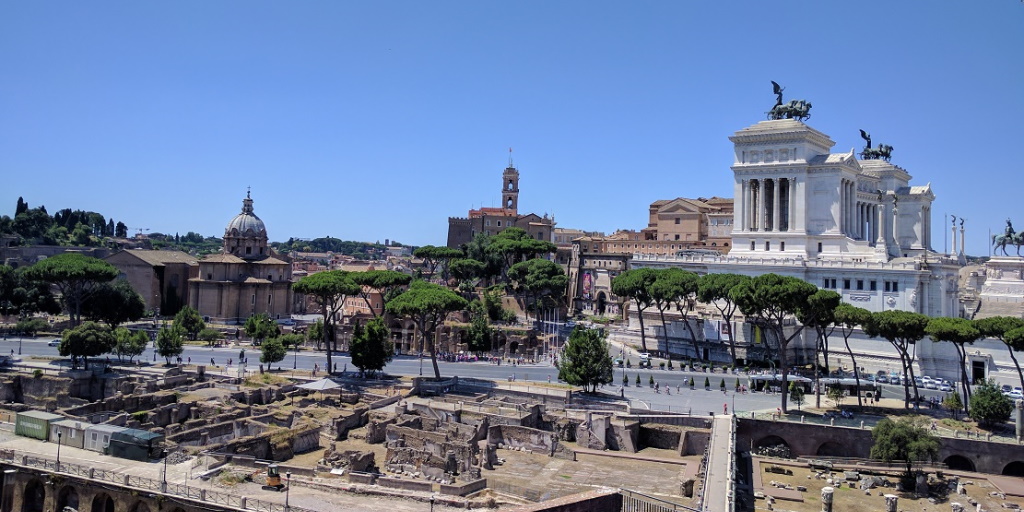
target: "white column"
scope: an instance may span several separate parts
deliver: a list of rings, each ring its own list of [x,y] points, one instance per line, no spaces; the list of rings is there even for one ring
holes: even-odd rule
[[[757,221],[756,223],[758,212],[757,213],[760,195],[760,185],[759,180],[752,179],[748,184],[750,199],[750,204],[748,208],[748,212],[749,216],[748,221],[749,225],[747,230],[756,230],[758,226]]]
[[[745,220],[744,216],[746,199],[746,180],[741,179],[740,182],[739,192],[736,199],[736,204],[734,204],[734,220],[738,220],[738,222],[734,222],[734,230],[744,231]]]
[[[772,231],[779,231],[781,226],[780,217],[780,201],[781,197],[780,186],[780,178],[776,178],[772,180],[773,184],[773,194],[772,217]]]
[[[761,182],[760,198],[761,196],[760,209],[760,225],[761,231],[768,231],[769,227],[768,222],[768,212],[767,197],[768,199],[767,189],[768,179],[762,179]]]
[[[795,177],[791,177],[788,182],[789,184],[789,199],[788,231],[794,231],[796,227],[796,181]]]

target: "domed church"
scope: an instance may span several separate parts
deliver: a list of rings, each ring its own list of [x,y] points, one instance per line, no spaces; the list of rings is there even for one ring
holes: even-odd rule
[[[223,238],[224,245],[222,253],[208,256],[199,261],[199,276],[190,280],[189,305],[198,310],[200,314],[214,322],[231,324],[242,323],[250,316],[266,312],[272,319],[288,318],[292,311],[292,266],[289,258],[276,253],[269,247],[265,223],[254,213],[252,196],[247,192],[241,212],[228,223]]]

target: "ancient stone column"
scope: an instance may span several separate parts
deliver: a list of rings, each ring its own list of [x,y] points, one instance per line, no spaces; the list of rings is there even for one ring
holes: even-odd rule
[[[831,487],[827,486],[822,488],[821,493],[821,512],[833,512],[833,499],[834,489]]]
[[[1024,401],[1020,400],[1015,400],[1015,413],[1016,435],[1018,441],[1024,439]]]
[[[898,506],[898,496],[891,494],[884,495],[886,506],[886,512],[897,512]]]

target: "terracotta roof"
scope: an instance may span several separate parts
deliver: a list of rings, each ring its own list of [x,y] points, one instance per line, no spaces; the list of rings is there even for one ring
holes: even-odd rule
[[[225,263],[245,263],[246,261],[234,255],[225,253],[221,253],[219,254],[213,254],[203,258],[202,262]]]
[[[131,249],[130,250],[122,251],[135,257],[153,266],[160,266],[172,263],[182,263],[195,266],[198,262],[195,256],[179,251],[157,250]]]

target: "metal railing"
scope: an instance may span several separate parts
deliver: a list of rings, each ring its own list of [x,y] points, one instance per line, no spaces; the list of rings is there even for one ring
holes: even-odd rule
[[[700,512],[698,509],[671,502],[641,493],[625,489],[620,489],[619,493],[623,496],[621,512],[677,512],[681,511],[694,512]]]
[[[0,460],[13,465],[74,476],[87,480],[101,481],[131,490],[144,490],[222,506],[239,510],[258,512],[316,512],[309,509],[295,506],[287,507],[283,504],[233,495],[190,486],[186,484],[164,483],[160,480],[107,470],[99,469],[75,463],[60,462],[59,469],[55,460],[34,455],[19,454],[13,450],[2,450],[0,454]]]

